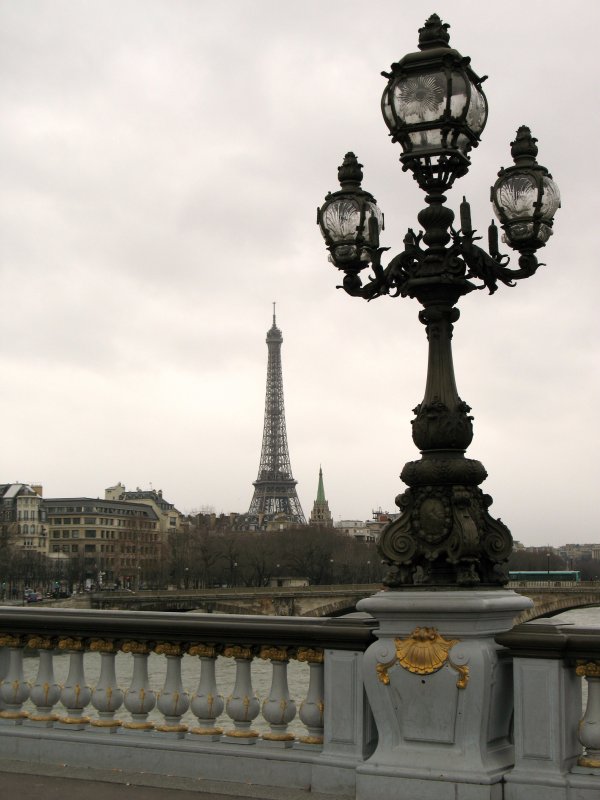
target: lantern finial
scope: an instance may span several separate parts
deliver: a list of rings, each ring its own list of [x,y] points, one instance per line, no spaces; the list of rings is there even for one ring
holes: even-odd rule
[[[357,158],[353,152],[347,152],[345,156],[342,164],[338,169],[338,179],[341,185],[344,189],[359,188],[363,178],[362,165],[358,162]]]
[[[531,132],[529,127],[522,125],[517,131],[515,141],[511,142],[511,154],[516,165],[530,165],[535,162],[538,151],[536,143],[537,139],[531,136]]]
[[[438,15],[434,13],[428,19],[423,27],[419,29],[419,49],[424,50],[439,47],[448,47],[449,43],[449,39],[448,28],[451,26],[447,23],[443,23]]]

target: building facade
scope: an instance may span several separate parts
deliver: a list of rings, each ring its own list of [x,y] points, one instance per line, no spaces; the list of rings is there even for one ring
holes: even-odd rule
[[[74,583],[85,584],[85,588],[115,586],[138,588],[148,582],[154,583],[162,561],[163,551],[158,516],[151,506],[140,503],[79,497],[46,499],[44,505],[48,531],[48,556],[62,566],[62,572]]]
[[[48,542],[45,512],[43,505],[41,485],[33,484],[14,483],[10,484],[0,484],[0,541],[14,550],[34,552],[46,554],[48,550]]]

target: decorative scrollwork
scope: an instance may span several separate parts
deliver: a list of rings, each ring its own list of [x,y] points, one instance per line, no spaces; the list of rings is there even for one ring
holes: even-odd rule
[[[125,653],[140,654],[148,654],[152,651],[150,645],[146,642],[140,642],[131,640],[127,640],[122,642],[120,646],[120,650]]]
[[[224,657],[245,660],[252,660],[254,655],[252,647],[236,645],[229,645],[224,648],[222,653]]]
[[[218,654],[216,645],[211,644],[196,644],[189,646],[188,651],[189,655],[203,657],[212,658],[216,658]]]
[[[84,641],[80,638],[62,637],[58,640],[58,650],[83,651],[85,648]]]
[[[183,655],[183,649],[180,643],[161,642],[156,644],[154,648],[154,652],[159,655],[171,656],[175,657],[179,657]]]
[[[259,655],[260,659],[282,662],[289,662],[289,655],[287,647],[278,647],[263,645],[260,650]]]

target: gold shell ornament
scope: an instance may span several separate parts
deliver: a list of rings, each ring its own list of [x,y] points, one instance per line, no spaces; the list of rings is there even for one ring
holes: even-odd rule
[[[397,663],[406,670],[416,675],[430,675],[440,670],[446,662],[459,673],[457,688],[462,689],[466,688],[469,674],[469,667],[454,664],[449,655],[451,648],[461,640],[455,639],[447,640],[433,627],[418,627],[405,639],[395,638],[396,655],[388,662],[377,665],[378,679],[385,685],[389,684],[388,670]]]

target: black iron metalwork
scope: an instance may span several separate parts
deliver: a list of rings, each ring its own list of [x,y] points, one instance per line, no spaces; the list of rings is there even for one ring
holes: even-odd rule
[[[387,249],[378,243],[384,220],[372,195],[361,187],[362,167],[353,153],[347,153],[339,173],[342,190],[328,195],[317,216],[333,264],[345,274],[342,286],[348,294],[370,300],[385,295],[415,298],[424,307],[418,317],[426,329],[430,347],[424,400],[415,408],[411,434],[422,458],[405,464],[400,477],[410,487],[395,499],[402,514],[381,533],[378,550],[390,569],[384,582],[388,587],[447,585],[466,587],[505,584],[508,580],[508,559],[513,545],[509,529],[487,512],[493,500],[478,487],[488,475],[480,462],[464,457],[473,437],[471,409],[459,396],[454,375],[451,344],[453,325],[459,318],[458,299],[476,289],[487,288],[491,295],[502,284],[513,287],[517,280],[532,276],[540,266],[534,252],[545,244],[551,232],[553,216],[560,204],[558,189],[545,168],[536,163],[537,148],[528,128],[520,127],[511,150],[515,166],[501,171],[492,191],[493,206],[504,231],[504,242],[520,253],[518,269],[509,268],[509,256],[499,253],[498,230],[493,221],[488,230],[489,253],[480,247],[465,197],[460,206],[460,227],[454,227],[455,213],[445,205],[445,191],[470,168],[469,150],[477,144],[487,117],[487,103],[479,80],[466,59],[448,46],[447,26],[434,14],[420,31],[420,52],[408,55],[392,67],[382,102],[383,115],[394,141],[401,142],[403,170],[409,170],[425,193],[427,206],[417,215],[422,231],[407,230],[403,250],[384,267],[380,258]],[[370,265],[372,271],[364,284],[360,272]]]
[[[286,431],[281,356],[282,334],[276,324],[275,305],[274,303],[273,324],[267,333],[268,359],[264,423],[261,455],[258,476],[254,484],[254,494],[245,521],[247,527],[261,528],[281,515],[282,522],[298,525],[306,525],[306,520],[296,490],[297,483],[292,475]]]

